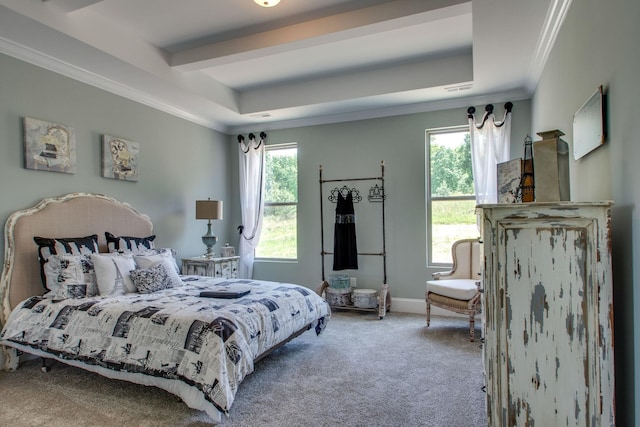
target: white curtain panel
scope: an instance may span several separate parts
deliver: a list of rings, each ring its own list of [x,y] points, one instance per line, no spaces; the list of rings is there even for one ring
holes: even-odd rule
[[[243,229],[240,236],[239,251],[240,260],[239,267],[239,278],[251,279],[253,275],[253,267],[256,248],[259,242],[263,219],[265,183],[264,162],[265,151],[262,137],[258,142],[251,135],[246,145],[243,139],[239,141],[239,169],[240,195]]]
[[[502,121],[497,122],[493,113],[493,106],[484,113],[482,122],[476,124],[471,108],[468,113],[471,145],[472,166],[477,204],[497,203],[497,164],[510,160],[511,111],[511,107],[505,108],[505,116]]]

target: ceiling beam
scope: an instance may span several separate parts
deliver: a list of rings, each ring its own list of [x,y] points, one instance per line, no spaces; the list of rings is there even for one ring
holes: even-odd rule
[[[369,35],[380,32],[443,19],[470,13],[471,2],[460,0],[440,0],[427,2],[423,0],[399,0],[392,2],[296,24],[272,30],[175,52],[170,56],[170,66],[179,71],[193,71],[215,66],[223,65],[238,61],[243,61],[300,49]]]
[[[371,70],[362,70],[349,74],[320,78],[247,91],[240,94],[240,114],[254,114],[264,112],[272,112],[301,105],[312,105],[381,96],[430,88],[472,83],[473,79],[473,63],[471,51],[455,55]],[[388,77],[401,75],[402,79]]]

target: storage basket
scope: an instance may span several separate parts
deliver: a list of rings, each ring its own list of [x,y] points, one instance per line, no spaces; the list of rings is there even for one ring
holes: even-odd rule
[[[360,308],[376,308],[378,304],[377,297],[378,291],[371,289],[357,289],[353,291],[352,296],[353,306]]]
[[[351,292],[349,288],[343,289],[334,289],[329,287],[325,289],[326,295],[326,299],[330,306],[345,306],[349,305],[350,301]]]

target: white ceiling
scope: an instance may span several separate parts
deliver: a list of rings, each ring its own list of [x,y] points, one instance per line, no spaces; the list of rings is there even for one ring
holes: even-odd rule
[[[0,0],[0,51],[214,129],[229,133],[325,123],[529,98],[571,0],[283,0],[274,8],[263,8],[248,0]]]

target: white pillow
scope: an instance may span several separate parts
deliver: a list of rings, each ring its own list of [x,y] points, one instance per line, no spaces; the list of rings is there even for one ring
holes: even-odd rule
[[[92,254],[91,258],[93,262],[97,281],[98,289],[101,296],[111,296],[122,295],[125,293],[132,293],[137,290],[131,279],[130,272],[137,267],[133,258],[130,254]]]
[[[177,253],[174,249],[170,248],[157,248],[151,249],[134,253],[132,254],[135,256],[140,256],[161,255],[167,257],[172,261],[172,265],[176,273],[180,274],[180,268],[178,267],[177,258],[176,260]]]
[[[166,268],[165,269],[171,285],[171,287],[180,286],[184,284],[175,269],[175,261],[170,250],[165,250],[160,253],[151,255],[143,255],[135,254],[134,257],[135,262],[138,269],[147,270],[160,263],[164,264]]]

